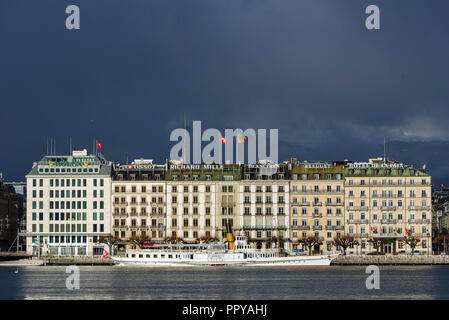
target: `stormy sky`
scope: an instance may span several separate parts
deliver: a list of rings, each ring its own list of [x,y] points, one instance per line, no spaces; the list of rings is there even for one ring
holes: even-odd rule
[[[436,186],[449,180],[448,160],[449,156],[449,25],[447,0],[339,0],[94,0],[0,0],[0,108],[1,114],[0,167],[6,180],[23,180],[31,165],[45,154],[47,136],[56,139],[57,154],[68,154],[71,136],[74,148],[91,150],[94,136],[104,144],[103,154],[109,159],[120,162],[142,157],[164,162],[174,143],[169,141],[170,131],[184,126],[184,111],[190,128],[193,120],[202,120],[203,129],[252,128],[279,128],[279,159],[321,160],[326,161],[349,159],[360,161],[383,154],[383,141],[385,136],[387,157],[419,167],[426,164]],[[381,13],[381,31],[365,29],[365,8],[371,4],[379,5]],[[81,12],[81,30],[65,29],[65,8],[72,3],[78,5]]]

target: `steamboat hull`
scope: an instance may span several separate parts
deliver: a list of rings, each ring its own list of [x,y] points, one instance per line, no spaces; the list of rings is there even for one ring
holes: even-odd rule
[[[215,258],[196,259],[184,260],[180,259],[178,260],[166,261],[143,258],[112,258],[115,260],[122,266],[134,266],[157,267],[205,267],[209,266],[214,267],[224,266],[249,267],[305,267],[330,266],[331,262],[337,256],[311,256],[309,257],[283,257],[260,259],[227,259],[224,257],[219,259]]]

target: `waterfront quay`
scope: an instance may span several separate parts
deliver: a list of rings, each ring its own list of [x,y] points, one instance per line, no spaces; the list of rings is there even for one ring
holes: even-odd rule
[[[98,257],[80,256],[67,257],[61,256],[55,256],[51,257],[44,257],[44,265],[52,266],[55,265],[79,265],[100,266],[115,265],[116,263],[115,261],[109,258]]]
[[[336,259],[332,261],[331,265],[337,266],[352,265],[449,265],[449,256],[445,255],[412,255],[383,255],[379,256],[359,255],[355,255],[347,256],[340,255]]]
[[[391,266],[410,265],[449,265],[449,256],[445,255],[382,255],[378,256],[362,255],[353,255],[347,256],[341,255],[331,262],[331,266],[345,266],[368,265],[387,265]],[[67,266],[71,265],[86,266],[110,266],[117,265],[117,262],[110,258],[82,256],[47,256],[40,259],[35,258],[31,259],[23,259],[4,261],[0,261],[0,266]]]

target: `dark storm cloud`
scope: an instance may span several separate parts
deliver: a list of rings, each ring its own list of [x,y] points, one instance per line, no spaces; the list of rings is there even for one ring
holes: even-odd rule
[[[189,127],[193,120],[202,120],[204,128],[279,128],[280,160],[294,155],[300,159],[319,160],[350,159],[362,161],[383,153],[383,138],[387,140],[387,155],[401,161],[419,166],[425,163],[436,180],[449,180],[446,162],[449,137],[448,120],[449,82],[447,1],[364,1],[360,0],[210,1],[145,1],[141,0],[73,1],[81,9],[81,31],[65,31],[65,7],[72,3],[48,0],[34,1],[17,0],[0,2],[0,102],[2,117],[0,168],[8,179],[22,179],[32,164],[44,154],[46,136],[57,138],[57,151],[67,153],[71,135],[75,147],[91,150],[93,135],[103,142],[107,158],[122,162],[139,156],[164,161],[170,154],[169,134],[174,128],[183,127],[183,116],[186,111]],[[364,26],[365,7],[375,3],[381,8],[381,31],[367,31]]]

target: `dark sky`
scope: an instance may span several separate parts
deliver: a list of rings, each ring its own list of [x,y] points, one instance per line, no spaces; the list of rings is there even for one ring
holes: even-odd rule
[[[104,154],[108,159],[125,163],[127,158],[151,158],[161,162],[168,158],[171,145],[169,135],[172,130],[183,126],[184,111],[191,127],[192,120],[201,120],[204,128],[279,128],[279,160],[294,156],[302,160],[322,160],[327,161],[347,159],[366,161],[368,157],[382,155],[385,136],[387,157],[420,167],[425,163],[436,185],[449,181],[449,81],[449,2],[445,0],[281,0],[0,0],[0,107],[1,113],[0,168],[7,180],[22,180],[33,164],[45,154],[47,136],[57,139],[57,153],[68,153],[70,135],[76,149],[92,149],[93,135],[104,144]],[[365,29],[365,8],[371,4],[379,5],[381,12],[381,30],[369,31]],[[81,30],[70,31],[65,28],[65,7],[71,4],[79,5],[81,13]]]

